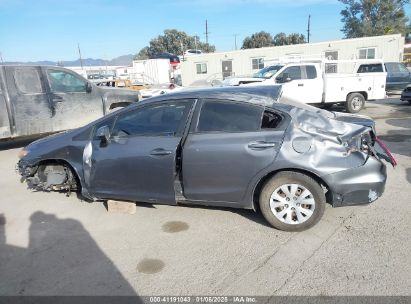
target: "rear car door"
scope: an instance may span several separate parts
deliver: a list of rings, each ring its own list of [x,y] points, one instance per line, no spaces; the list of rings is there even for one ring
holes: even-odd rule
[[[47,95],[45,81],[40,67],[30,66],[4,66],[5,76],[5,83],[7,87],[11,108],[13,114],[14,128],[13,136],[23,136],[44,133],[53,131],[53,125],[52,121],[54,113],[52,104],[50,104]]]
[[[54,108],[53,127],[54,131],[64,130],[79,127],[96,119],[104,115],[103,101],[101,96],[97,89],[81,76],[73,72],[55,67],[47,67],[45,70],[49,85],[48,94],[49,99]]]
[[[185,198],[192,201],[228,202],[239,206],[247,204],[245,197],[246,192],[251,180],[273,162],[280,148],[284,134],[286,120],[276,112],[266,110],[262,107],[252,104],[209,99],[202,101],[201,109],[194,119],[183,148],[182,159],[183,172],[182,177]]]
[[[174,181],[176,172],[176,152],[182,138],[188,117],[195,100],[180,100],[176,101],[149,103],[119,114],[111,126],[111,121],[106,122],[111,129],[111,142],[104,144],[97,138],[92,139],[91,166],[90,176],[88,182],[91,194],[100,198],[113,198],[138,201],[166,203],[175,203]],[[104,125],[104,121],[97,127]]]

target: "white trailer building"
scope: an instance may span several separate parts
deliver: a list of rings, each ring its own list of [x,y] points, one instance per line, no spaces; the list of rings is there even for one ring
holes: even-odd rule
[[[250,75],[262,68],[270,64],[273,59],[288,56],[301,56],[324,57],[331,59],[382,59],[387,62],[391,61],[394,62],[402,61],[404,49],[404,38],[399,34],[394,35],[390,35],[349,39],[314,43],[241,50],[205,54],[187,57],[181,64],[181,74],[183,86],[188,86],[203,85],[210,82],[215,79],[222,79],[228,76],[235,76]]]

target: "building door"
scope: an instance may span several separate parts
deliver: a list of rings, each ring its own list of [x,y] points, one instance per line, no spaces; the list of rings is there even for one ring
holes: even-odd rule
[[[223,79],[225,79],[227,77],[232,76],[232,61],[230,60],[225,60],[227,61],[222,61],[222,71]]]

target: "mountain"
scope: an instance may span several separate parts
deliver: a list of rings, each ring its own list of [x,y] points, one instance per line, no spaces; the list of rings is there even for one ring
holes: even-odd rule
[[[131,54],[126,54],[128,55],[123,55],[112,59],[107,61],[102,59],[97,59],[89,58],[83,59],[83,66],[102,66],[106,65],[111,66],[130,66],[134,57],[135,56]],[[4,64],[12,65],[13,64],[19,64],[42,65],[50,65],[54,66],[58,65],[66,67],[81,66],[80,59],[70,61],[48,61],[48,60],[32,62],[5,62]]]

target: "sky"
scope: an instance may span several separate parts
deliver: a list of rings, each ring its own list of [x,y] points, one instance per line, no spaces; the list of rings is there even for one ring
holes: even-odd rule
[[[315,42],[339,39],[343,37],[340,11],[344,6],[336,0],[176,0],[52,0],[0,0],[0,51],[4,61],[74,60],[78,58],[77,43],[81,46],[82,58],[94,58],[111,59],[120,55],[136,53],[164,30],[173,28],[184,31],[190,35],[198,35],[201,41],[205,41],[205,20],[208,20],[209,43],[216,46],[217,51],[226,51],[235,49],[235,34],[239,49],[244,38],[256,32],[263,30],[274,35],[279,32],[291,33],[296,32],[306,34],[308,15],[311,14],[311,42]]]

